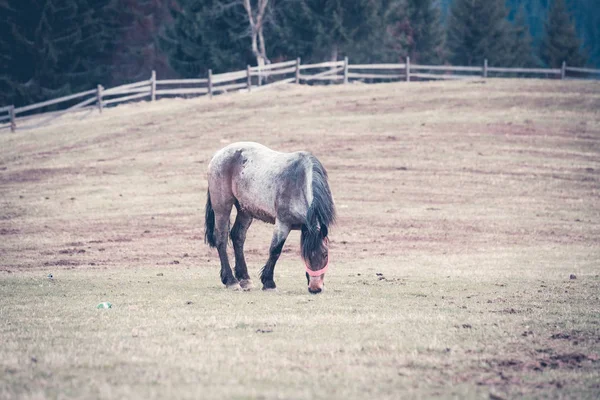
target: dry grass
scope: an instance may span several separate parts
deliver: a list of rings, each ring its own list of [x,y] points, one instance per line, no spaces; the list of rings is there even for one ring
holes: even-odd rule
[[[76,397],[129,398],[318,398],[481,397],[597,398],[600,393],[600,203],[600,87],[599,83],[520,80],[491,80],[486,83],[410,83],[329,88],[289,87],[269,92],[126,105],[80,119],[70,115],[47,128],[0,136],[0,337],[0,398]],[[236,140],[254,140],[283,151],[306,149],[316,154],[328,168],[341,222],[332,233],[333,270],[326,277],[327,293],[309,297],[298,253],[298,234],[292,233],[276,271],[279,293],[230,293],[220,286],[217,255],[202,244],[206,164],[217,149]],[[247,255],[253,278],[265,260],[271,227],[255,222],[248,234]],[[111,310],[95,310],[101,300],[115,304]]]

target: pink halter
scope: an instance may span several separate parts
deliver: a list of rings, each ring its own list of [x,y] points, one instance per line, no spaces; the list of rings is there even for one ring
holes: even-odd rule
[[[315,270],[311,270],[309,266],[307,261],[305,259],[305,268],[308,275],[312,277],[317,277],[322,275],[326,273],[328,269],[329,265],[329,253],[328,255],[328,259],[327,263],[322,269],[314,271]],[[329,244],[329,240],[327,237],[323,239],[326,241],[326,244]]]
[[[305,261],[305,268],[308,275],[312,277],[317,277],[322,275],[326,273],[328,269],[329,265],[329,257],[328,255],[328,260],[326,265],[321,269],[319,270],[311,270],[309,267],[308,263]]]

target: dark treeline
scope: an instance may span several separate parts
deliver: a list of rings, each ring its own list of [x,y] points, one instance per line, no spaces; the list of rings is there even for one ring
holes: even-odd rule
[[[600,11],[595,6],[596,0],[249,0],[0,0],[0,105],[13,104],[17,106],[92,88],[99,83],[108,86],[149,78],[151,70],[156,70],[160,78],[205,76],[209,67],[218,72],[244,68],[248,64],[254,65],[301,57],[304,63],[340,59],[346,55],[354,62],[402,62],[408,55],[416,63],[432,64],[481,65],[486,57],[492,66],[540,66],[559,67],[564,60],[571,66],[600,65]]]

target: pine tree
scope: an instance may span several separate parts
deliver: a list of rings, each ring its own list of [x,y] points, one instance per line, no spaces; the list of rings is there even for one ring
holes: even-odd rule
[[[102,61],[111,66],[110,84],[119,84],[125,82],[138,81],[149,77],[152,70],[156,70],[159,77],[172,76],[173,72],[168,66],[165,54],[158,48],[157,37],[159,32],[171,19],[169,11],[170,0],[110,0],[106,6],[100,8],[99,12],[102,17],[104,28],[103,32],[107,43],[105,54],[101,55]]]
[[[270,45],[271,59],[293,59],[299,57],[305,62],[315,61],[313,54],[320,46],[316,41],[318,30],[317,25],[314,20],[312,11],[304,1],[295,1],[287,3],[286,7],[273,8],[272,23],[266,32],[267,40]]]
[[[450,55],[450,61],[455,65],[482,65],[485,58],[493,65],[503,66],[509,64],[512,58],[510,46],[510,26],[506,18],[508,13],[503,0],[456,0],[452,3],[448,22],[447,45]]]
[[[365,62],[373,59],[382,45],[381,40],[384,28],[381,17],[381,0],[300,0],[288,3],[284,6],[274,10],[273,22],[268,31],[269,43],[273,43],[272,48],[275,57],[294,58],[298,56],[307,62],[329,60],[338,60],[347,55],[355,62]]]
[[[564,0],[554,0],[545,27],[545,34],[541,46],[540,54],[542,59],[549,67],[556,68],[560,67],[564,61],[571,66],[585,66],[586,60],[582,53],[580,40],[576,32],[575,27]]]
[[[512,55],[512,60],[508,66],[513,67],[532,67],[539,64],[533,54],[532,41],[532,37],[527,22],[527,18],[524,7],[520,7],[515,17],[511,34],[512,38],[512,47],[510,52]]]
[[[19,56],[13,39],[12,28],[15,18],[15,10],[5,1],[0,1],[0,20],[4,22],[0,24],[0,107],[14,103],[16,99],[15,92],[16,88],[13,82],[13,75],[16,73],[12,70],[18,63]]]
[[[357,58],[357,52],[352,52],[353,48],[360,48],[362,43],[368,42],[374,25],[377,21],[378,9],[378,2],[369,0],[326,0],[325,11],[321,18],[324,35],[324,42],[328,44],[331,50],[330,60],[339,59],[338,54],[352,55]],[[314,5],[312,9],[319,10]],[[320,0],[317,4],[321,4]]]
[[[439,8],[430,0],[406,0],[392,4],[388,18],[388,32],[395,42],[394,46],[401,60],[409,56],[413,62],[425,64],[438,64],[444,59],[444,34],[441,25]]]
[[[600,7],[598,7],[598,0],[577,0],[579,1],[570,3],[578,34],[582,38],[585,51],[589,58],[589,62],[600,69]]]
[[[100,28],[99,21],[87,0],[23,0],[9,4],[1,3],[0,9],[6,17],[0,46],[7,49],[8,53],[0,71],[0,102],[21,105],[44,100],[93,87],[102,80],[106,70],[95,59],[96,52],[102,51],[103,43],[99,34]]]
[[[216,72],[224,72],[236,69],[242,69],[252,62],[253,58],[250,50],[250,43],[247,39],[247,17],[236,8],[219,8],[220,2],[216,0],[177,0],[178,6],[171,9],[174,22],[172,26],[168,27],[159,37],[161,49],[167,54],[169,65],[183,77],[192,77],[205,76],[209,68]]]

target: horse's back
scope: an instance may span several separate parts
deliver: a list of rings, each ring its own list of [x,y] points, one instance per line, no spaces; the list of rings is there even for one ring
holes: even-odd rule
[[[310,191],[307,181],[307,171],[310,167],[309,153],[304,152],[286,153],[278,152],[260,144],[251,142],[237,142],[229,145],[217,152],[209,165],[209,192],[218,191],[225,197],[230,196],[230,201],[237,201],[242,209],[255,217],[268,222],[272,222],[281,217],[283,205],[285,205],[288,219],[293,220],[300,219],[306,212],[308,205],[307,196]]]

